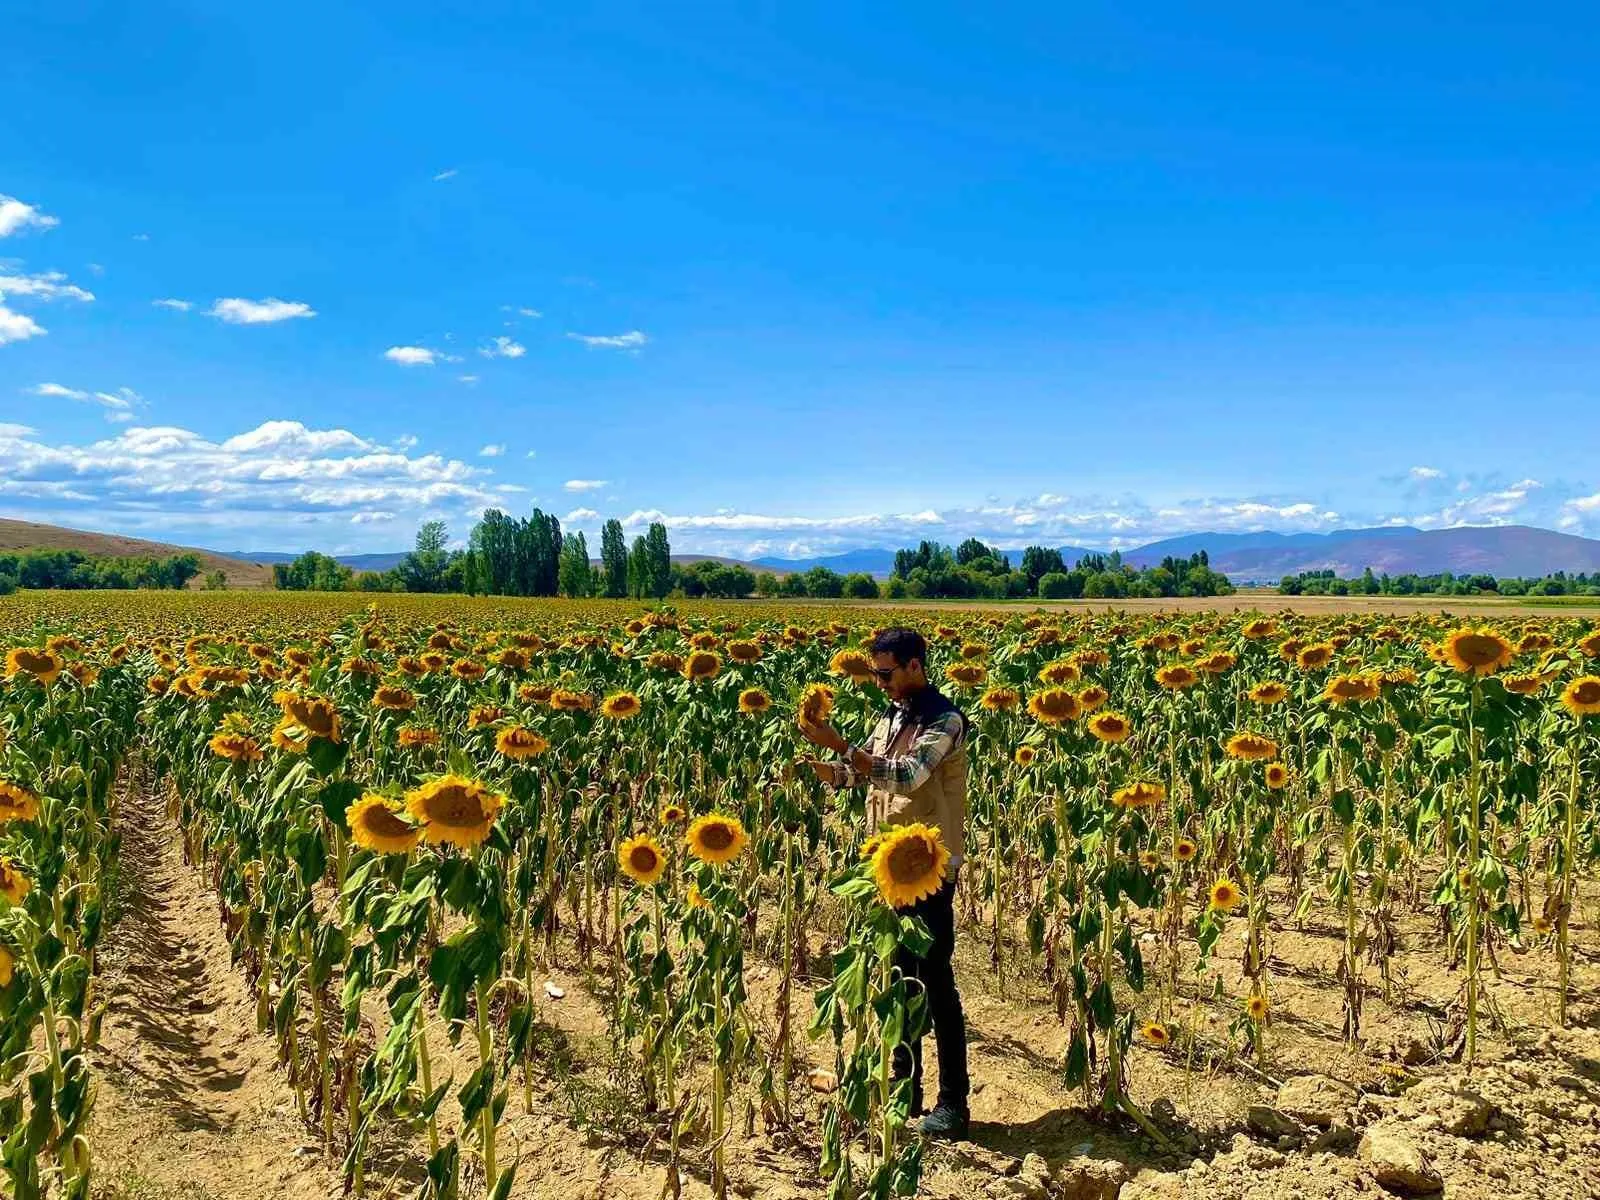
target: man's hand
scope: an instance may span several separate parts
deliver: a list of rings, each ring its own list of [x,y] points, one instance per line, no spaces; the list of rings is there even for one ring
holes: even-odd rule
[[[811,759],[805,759],[801,765],[808,766],[822,783],[835,787],[839,786],[838,771],[838,764],[833,762]]]
[[[842,753],[848,746],[847,741],[827,723],[813,723],[801,719],[799,726],[802,735],[813,744],[836,753]]]

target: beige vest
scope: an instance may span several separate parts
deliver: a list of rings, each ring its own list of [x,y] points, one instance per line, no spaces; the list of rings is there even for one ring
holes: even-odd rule
[[[869,788],[867,796],[867,814],[869,829],[922,822],[938,828],[945,846],[954,857],[964,855],[964,823],[966,814],[967,762],[966,745],[964,741],[935,767],[923,785],[909,795],[898,795],[874,786]],[[878,745],[875,737],[872,753],[879,756],[897,756],[906,753],[915,740],[917,730],[909,721],[902,724],[890,744]]]

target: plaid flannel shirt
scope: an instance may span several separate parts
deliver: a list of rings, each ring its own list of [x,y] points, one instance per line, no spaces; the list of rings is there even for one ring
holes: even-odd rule
[[[965,722],[959,712],[951,710],[935,718],[921,730],[913,744],[904,755],[872,754],[872,767],[867,777],[857,772],[847,759],[838,765],[842,768],[840,786],[851,787],[869,783],[895,795],[910,795],[925,784],[935,768],[962,743],[965,733]],[[907,710],[895,704],[876,724],[869,746],[891,747],[909,715]]]

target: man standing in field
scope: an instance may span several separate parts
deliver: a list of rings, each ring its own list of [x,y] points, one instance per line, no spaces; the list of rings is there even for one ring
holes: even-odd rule
[[[965,715],[927,680],[927,645],[921,634],[907,628],[890,628],[877,635],[869,647],[875,677],[891,701],[864,748],[851,743],[828,724],[801,723],[801,732],[810,742],[840,756],[838,761],[813,761],[809,764],[821,780],[835,787],[867,786],[867,819],[871,828],[922,822],[937,828],[950,855],[948,876],[938,891],[907,910],[927,925],[933,942],[923,958],[901,950],[897,966],[905,978],[919,981],[925,994],[938,1052],[939,1088],[937,1105],[919,1124],[924,1135],[954,1140],[965,1139],[969,1125],[967,1051],[964,1017],[953,971],[955,887],[964,847],[968,723]],[[912,1079],[911,1115],[923,1112],[921,1039],[895,1049],[895,1077]]]

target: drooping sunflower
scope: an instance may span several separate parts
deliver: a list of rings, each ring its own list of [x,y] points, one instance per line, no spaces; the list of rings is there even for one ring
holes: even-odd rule
[[[1200,676],[1191,668],[1182,664],[1171,664],[1157,670],[1155,678],[1158,684],[1165,689],[1171,691],[1183,690],[1194,685]]]
[[[37,820],[40,810],[38,797],[29,790],[9,781],[0,780],[0,826],[13,821],[30,822]],[[0,745],[4,744],[4,736],[0,733]]]
[[[872,681],[872,664],[867,655],[858,649],[846,648],[836,652],[830,660],[829,672],[837,676],[846,677],[859,684]]]
[[[1225,746],[1228,757],[1248,761],[1270,759],[1277,756],[1279,748],[1277,742],[1261,734],[1245,731],[1231,736]]]
[[[0,896],[14,904],[21,904],[32,889],[32,882],[22,869],[11,860],[6,858],[0,858]]]
[[[1269,1011],[1269,1003],[1264,995],[1254,994],[1247,999],[1244,1006],[1245,1012],[1251,1021],[1261,1024],[1266,1018]]]
[[[1241,630],[1241,635],[1250,640],[1258,640],[1276,635],[1277,626],[1272,620],[1264,618],[1258,618],[1247,623]]]
[[[551,691],[548,700],[548,706],[555,711],[576,712],[580,711],[587,712],[594,708],[594,697],[586,692],[579,692],[567,689],[556,688]]]
[[[1209,904],[1214,911],[1229,912],[1238,907],[1242,900],[1242,893],[1230,879],[1222,878],[1214,882],[1209,893]]]
[[[685,900],[687,907],[692,910],[697,909],[710,909],[711,905],[704,897],[696,883],[690,883],[686,891]]]
[[[654,886],[662,877],[666,868],[666,856],[660,844],[648,834],[641,834],[623,841],[618,848],[618,859],[620,868],[627,876],[643,886]]]
[[[6,678],[15,678],[20,674],[30,676],[46,687],[53,683],[62,670],[64,660],[49,651],[16,646],[8,652],[6,658]]]
[[[1167,1026],[1160,1022],[1149,1022],[1141,1026],[1140,1033],[1142,1038],[1151,1045],[1158,1046],[1167,1046],[1171,1040],[1171,1033]]]
[[[1600,628],[1579,640],[1576,644],[1577,648],[1584,656],[1592,658],[1600,658]]]
[[[451,666],[451,671],[453,675],[462,680],[473,681],[483,678],[487,671],[485,666],[473,659],[463,657],[455,661]]]
[[[1180,838],[1173,844],[1172,855],[1174,861],[1184,863],[1191,861],[1195,858],[1198,852],[1198,844],[1192,840],[1187,838]]]
[[[980,698],[980,706],[987,711],[996,712],[1014,710],[1020,703],[1020,694],[1016,689],[1007,687],[993,687],[986,690]]]
[[[820,683],[811,683],[804,688],[798,708],[798,716],[801,721],[808,724],[821,724],[827,720],[833,709],[835,699],[833,689],[826,684]]]
[[[758,661],[761,656],[761,649],[758,643],[748,640],[735,640],[727,643],[726,648],[728,655],[733,661],[743,664],[749,664]]]
[[[480,782],[446,774],[406,794],[407,811],[413,820],[423,825],[423,838],[431,844],[452,844],[468,850],[485,841],[504,802],[503,797],[491,791]]]
[[[987,679],[987,669],[979,663],[964,661],[959,661],[949,665],[946,669],[946,675],[951,681],[964,688],[976,687]]]
[[[685,836],[686,843],[691,854],[702,861],[714,865],[722,865],[737,857],[748,841],[748,835],[737,818],[713,812],[697,819],[690,826]]]
[[[1308,671],[1320,670],[1331,662],[1336,652],[1331,642],[1323,642],[1304,646],[1298,650],[1295,660],[1300,669]]]
[[[411,749],[417,749],[437,746],[440,742],[440,737],[436,730],[428,727],[407,725],[398,730],[398,742],[401,747]]]
[[[382,854],[404,854],[410,852],[420,841],[423,831],[402,818],[401,803],[376,793],[368,793],[346,809],[345,821],[351,833],[351,841],[358,846]]]
[[[1119,789],[1113,794],[1112,801],[1116,807],[1128,809],[1142,809],[1152,807],[1161,802],[1166,797],[1166,790],[1163,784],[1151,781],[1138,781]]]
[[[1233,667],[1237,661],[1236,656],[1225,651],[1218,651],[1197,661],[1195,665],[1197,670],[1205,674],[1214,676],[1222,674]]]
[[[1026,767],[1032,764],[1037,756],[1037,749],[1030,745],[1025,744],[1017,747],[1013,755],[1014,761],[1019,766]]]
[[[1564,688],[1561,697],[1561,704],[1577,718],[1600,714],[1600,676],[1589,675],[1575,679]]]
[[[1376,699],[1380,693],[1380,688],[1376,679],[1367,675],[1337,675],[1327,683],[1322,695],[1323,700],[1339,706],[1351,703],[1358,703]]]
[[[310,735],[336,742],[340,741],[340,721],[338,712],[330,701],[319,697],[305,696],[291,691],[279,691],[273,697],[283,712]]]
[[[1120,743],[1126,740],[1132,730],[1131,722],[1123,714],[1111,711],[1098,712],[1088,720],[1088,728],[1095,738],[1104,743]]]
[[[701,682],[708,681],[716,676],[721,670],[722,661],[719,655],[709,650],[696,650],[687,656],[683,665],[683,675],[691,681]]]
[[[378,686],[373,695],[372,706],[379,709],[402,712],[410,711],[417,706],[417,697],[406,687],[391,684]]]
[[[921,823],[891,828],[872,855],[873,872],[881,899],[894,908],[908,907],[937,892],[945,877],[950,856],[938,829]]]
[[[1097,684],[1092,684],[1077,693],[1081,709],[1086,713],[1091,713],[1102,707],[1109,698],[1109,694],[1105,688]]]
[[[495,743],[497,752],[506,757],[518,761],[536,757],[549,749],[549,741],[534,731],[521,726],[508,726],[497,733]]]
[[[1247,696],[1254,703],[1266,706],[1277,704],[1288,696],[1289,690],[1286,685],[1277,681],[1268,680],[1257,683],[1249,689]]]
[[[280,751],[293,754],[304,754],[309,748],[310,738],[291,719],[284,717],[275,727],[271,736],[272,745]]]
[[[1077,681],[1081,676],[1081,671],[1077,662],[1069,658],[1059,658],[1043,666],[1038,673],[1039,681],[1056,687]]]
[[[744,714],[753,715],[764,713],[771,707],[772,702],[770,696],[760,688],[753,687],[742,690],[739,695],[738,702],[739,711]]]
[[[508,712],[500,705],[480,705],[473,708],[469,714],[467,723],[469,730],[475,730],[495,725],[506,718]]]
[[[630,691],[621,691],[606,698],[601,705],[601,712],[603,716],[612,720],[625,720],[639,714],[642,710],[642,703],[638,695]]]
[[[1287,786],[1291,778],[1291,771],[1285,763],[1275,761],[1268,764],[1265,770],[1265,782],[1268,789],[1279,790]]]
[[[1075,694],[1063,687],[1050,687],[1031,696],[1028,702],[1028,710],[1037,721],[1050,726],[1060,726],[1076,719],[1080,715],[1081,707]]]
[[[258,760],[262,757],[262,751],[258,742],[246,733],[223,731],[213,735],[208,744],[211,751],[215,756],[239,763],[246,763]]]
[[[1463,628],[1450,633],[1443,643],[1443,657],[1457,671],[1482,676],[1493,674],[1509,665],[1514,655],[1514,649],[1508,641],[1492,629],[1485,627],[1477,630]]]
[[[1547,677],[1538,674],[1506,676],[1502,681],[1505,690],[1518,695],[1533,695],[1542,689],[1548,681]]]

